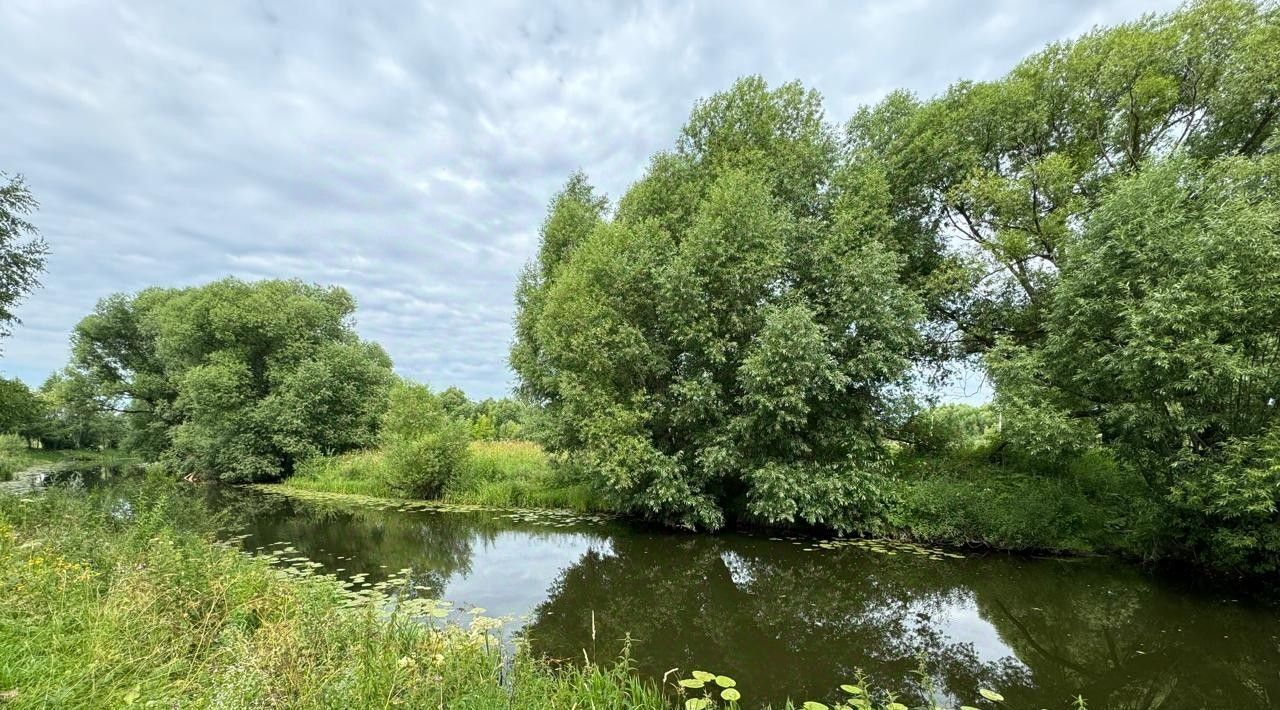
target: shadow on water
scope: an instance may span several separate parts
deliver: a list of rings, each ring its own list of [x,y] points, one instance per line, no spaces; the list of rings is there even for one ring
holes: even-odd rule
[[[915,701],[924,693],[915,671],[923,657],[942,701],[953,706],[975,701],[978,687],[997,688],[1011,707],[1066,708],[1078,692],[1095,708],[1271,708],[1280,706],[1280,610],[1268,602],[1233,600],[1230,589],[1204,592],[1106,560],[1051,560],[988,555],[956,559],[855,546],[831,547],[745,535],[686,535],[541,513],[513,515],[499,511],[425,510],[396,504],[358,505],[330,500],[308,501],[246,489],[187,487],[230,539],[235,536],[250,553],[287,547],[329,572],[367,584],[405,575],[421,595],[447,599],[457,608],[484,607],[488,616],[510,616],[509,630],[524,633],[535,651],[555,659],[612,659],[628,637],[639,672],[658,679],[670,668],[709,670],[735,677],[747,700],[831,699],[833,690],[863,669],[877,686],[899,690]]]

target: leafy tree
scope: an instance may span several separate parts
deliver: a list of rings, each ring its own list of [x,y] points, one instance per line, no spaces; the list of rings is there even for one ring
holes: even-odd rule
[[[1179,539],[1207,552],[1218,564],[1276,569],[1280,551],[1280,419],[1275,408],[1280,391],[1280,269],[1280,192],[1280,157],[1270,154],[1254,158],[1234,156],[1207,163],[1184,154],[1160,161],[1115,184],[1063,257],[1060,281],[1048,310],[1043,341],[1034,347],[1006,342],[992,356],[998,404],[1012,404],[1018,415],[1007,422],[1035,414],[1044,430],[1061,432],[1061,440],[1041,439],[1044,448],[1060,452],[1071,443],[1099,437],[1146,477],[1150,487],[1178,508],[1173,525]]]
[[[845,141],[853,161],[883,172],[890,197],[892,242],[907,256],[907,280],[926,297],[940,347],[950,344],[965,352],[986,352],[1002,337],[1029,344],[1044,336],[1043,322],[1068,248],[1081,223],[1095,210],[1113,183],[1142,170],[1148,161],[1182,149],[1201,158],[1260,153],[1280,120],[1280,52],[1280,6],[1237,0],[1195,2],[1177,11],[1095,31],[1074,40],[1052,44],[994,82],[959,82],[938,98],[922,101],[901,91],[858,113],[848,124]]]
[[[10,379],[0,378],[0,433],[17,435],[23,437],[30,448],[38,438],[47,415],[44,401],[18,378]]]
[[[39,276],[45,269],[48,246],[38,236],[36,228],[26,219],[38,206],[21,176],[10,178],[0,171],[0,338],[9,335],[12,326],[20,321],[13,311],[19,302],[39,285]]]
[[[73,362],[79,374],[93,383],[100,406],[126,412],[133,424],[131,442],[145,450],[160,452],[177,471],[237,481],[261,480],[288,474],[297,460],[323,453],[336,453],[372,443],[392,379],[390,360],[379,346],[358,340],[353,328],[354,301],[345,290],[290,281],[245,282],[229,278],[196,288],[149,289],[133,296],[117,295],[101,300],[93,313],[78,325],[73,336]]]
[[[69,368],[61,372],[53,373],[41,386],[38,393],[45,412],[45,418],[38,429],[39,437],[46,448],[69,449],[111,447],[120,444],[122,425],[115,413],[102,409],[92,382],[76,371]]]
[[[436,396],[424,385],[400,381],[391,391],[388,405],[382,422],[381,439],[385,460],[382,470],[383,483],[387,490],[396,495],[413,498],[437,498],[454,478],[467,455],[470,430],[466,422],[445,409],[445,403],[457,398],[447,390]]]
[[[554,199],[542,229],[542,250],[521,279],[512,366],[521,377],[521,394],[546,408],[549,446],[570,454],[621,507],[689,527],[719,528],[730,513],[768,521],[822,523],[845,529],[865,522],[878,508],[879,417],[906,376],[910,355],[918,346],[919,299],[899,282],[901,258],[888,243],[886,194],[876,174],[843,166],[834,130],[824,121],[818,94],[791,83],[772,90],[754,76],[696,106],[674,152],[656,155],[648,173],[621,199],[615,216],[578,173]]]

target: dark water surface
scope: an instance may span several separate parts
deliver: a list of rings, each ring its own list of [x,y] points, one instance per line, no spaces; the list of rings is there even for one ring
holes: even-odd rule
[[[410,583],[424,596],[448,600],[456,610],[484,607],[486,616],[510,616],[507,633],[523,633],[535,651],[559,659],[612,659],[630,636],[632,657],[640,672],[658,679],[671,668],[700,669],[733,676],[747,701],[834,700],[861,668],[877,687],[896,689],[918,700],[923,692],[915,671],[924,657],[943,704],[996,707],[978,697],[978,687],[998,689],[1009,708],[1067,708],[1076,694],[1085,695],[1091,708],[1280,708],[1280,609],[1272,602],[1245,599],[1228,586],[1205,591],[1113,561],[1097,559],[1040,559],[999,555],[947,556],[892,547],[820,546],[811,540],[772,539],[766,534],[691,535],[654,530],[617,522],[499,511],[438,511],[325,500],[304,500],[255,490],[192,486],[204,505],[223,514],[223,530],[253,553],[291,547],[325,571],[375,584],[407,569]]]

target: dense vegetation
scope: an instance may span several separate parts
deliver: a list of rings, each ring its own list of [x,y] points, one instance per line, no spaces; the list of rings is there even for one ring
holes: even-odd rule
[[[303,487],[505,504],[608,508],[698,530],[738,523],[806,526],[1028,550],[1099,551],[1191,560],[1219,569],[1270,573],[1280,569],[1280,330],[1280,136],[1280,7],[1241,0],[1211,0],[1051,45],[992,82],[959,82],[932,99],[896,91],[839,125],[826,118],[819,95],[795,82],[772,88],[753,76],[697,104],[672,149],[656,154],[643,177],[612,203],[576,172],[549,205],[537,257],[519,279],[512,359],[521,398],[472,402],[456,387],[437,392],[394,377],[387,354],[354,334],[354,301],[344,290],[289,281],[237,281],[109,296],[75,328],[72,363],[34,392],[16,380],[0,380],[0,430],[45,448],[121,447],[164,462],[173,473],[241,482],[293,477]],[[20,179],[0,192],[0,326],[14,321],[9,306],[36,285],[45,249],[25,220],[35,204]],[[994,385],[994,401],[985,407],[931,406],[933,387],[961,371],[983,371]]]
[[[843,529],[913,528],[921,509],[987,498],[977,515],[998,515],[988,499],[1047,510],[1064,504],[1093,538],[1122,527],[1128,551],[1196,558],[1226,568],[1273,572],[1280,563],[1278,448],[1280,224],[1276,116],[1280,111],[1280,11],[1273,4],[1203,2],[1050,46],[993,82],[961,82],[926,101],[898,91],[838,128],[824,120],[817,95],[793,83],[772,90],[752,77],[696,106],[673,151],[656,154],[646,175],[612,207],[575,174],[548,209],[539,256],[522,278],[513,361],[524,395],[546,408],[548,446],[589,472],[601,492],[625,510],[695,527],[717,528],[732,516],[778,523],[807,522]],[[910,394],[923,382],[965,362],[985,368],[994,379],[998,438],[971,466],[911,461],[937,443],[915,438]]]

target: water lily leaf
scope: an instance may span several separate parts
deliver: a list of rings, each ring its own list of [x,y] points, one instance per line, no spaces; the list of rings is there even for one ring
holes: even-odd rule
[[[734,688],[730,687],[721,691],[721,698],[727,701],[734,702],[740,700],[741,696],[740,692]]]
[[[994,702],[1004,702],[1004,696],[995,691],[983,688],[979,688],[979,694],[985,698]]]
[[[686,700],[685,705],[686,710],[704,710],[710,706],[710,701],[705,698],[693,698]]]
[[[704,682],[710,682],[716,678],[715,674],[700,670],[696,670],[691,673],[693,678]]]
[[[839,686],[841,690],[852,695],[862,695],[864,691],[859,687],[855,685],[847,684],[843,684]]]
[[[677,682],[679,685],[686,688],[695,689],[703,688],[706,682],[695,678],[683,679]]]
[[[736,681],[732,678],[718,674],[714,679],[717,685],[723,688],[732,688],[736,686]]]

